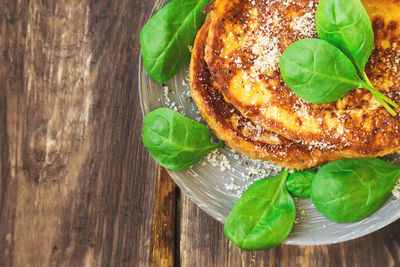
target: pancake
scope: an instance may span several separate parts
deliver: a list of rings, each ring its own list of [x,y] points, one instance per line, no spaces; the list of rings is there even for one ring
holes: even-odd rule
[[[281,1],[275,0],[264,1],[258,0],[216,0],[210,5],[211,23],[205,51],[205,58],[213,79],[217,84],[226,101],[233,105],[239,112],[263,128],[276,133],[305,146],[323,151],[338,151],[344,157],[350,158],[383,156],[398,151],[400,147],[400,116],[392,117],[375,99],[367,90],[359,89],[350,92],[337,102],[319,105],[308,103],[297,97],[285,84],[278,69],[279,57],[290,44],[300,39],[317,37],[314,18],[318,0],[285,0]],[[400,6],[397,0],[364,0],[363,3],[372,20],[375,36],[375,47],[366,68],[366,72],[375,88],[383,93],[395,102],[400,104]]]
[[[239,111],[225,101],[218,88],[214,85],[212,80],[204,58],[204,50],[208,33],[209,23],[207,20],[197,35],[193,49],[190,67],[190,81],[192,97],[197,105],[202,116],[216,135],[234,149],[254,159],[267,160],[287,168],[298,169],[302,169],[321,164],[339,157],[338,153],[323,153],[317,149],[311,150],[304,146],[299,145],[275,133],[265,130],[259,126],[254,125],[251,120],[242,116]]]

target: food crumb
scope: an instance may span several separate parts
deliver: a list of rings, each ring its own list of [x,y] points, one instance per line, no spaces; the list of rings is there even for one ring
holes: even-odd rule
[[[214,150],[214,151],[208,154],[206,158],[206,162],[203,163],[203,165],[206,165],[208,163],[212,165],[214,167],[219,167],[221,171],[230,170],[232,169],[231,163],[230,162],[224,154],[220,154],[222,153],[218,151],[220,150]]]
[[[236,180],[233,178],[231,178],[231,183],[225,185],[225,189],[228,190],[232,191],[233,190],[238,191],[236,190],[241,190],[241,186],[240,186],[236,184]]]
[[[392,193],[395,199],[400,199],[400,179],[396,184],[393,190],[392,189]]]

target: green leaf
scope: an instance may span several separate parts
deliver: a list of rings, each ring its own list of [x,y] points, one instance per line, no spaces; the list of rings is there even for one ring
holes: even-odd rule
[[[261,250],[273,248],[285,240],[291,231],[295,218],[296,211],[294,202],[287,190],[285,184],[288,172],[284,170],[280,175],[266,179],[260,180],[251,185],[236,203],[228,217],[224,227],[224,233],[234,244],[240,248],[247,250]]]
[[[344,159],[332,162],[322,167],[318,172],[312,183],[311,192],[311,199],[316,208],[326,217],[336,222],[353,222],[361,220],[367,217],[379,209],[386,201],[390,195],[400,175],[400,167],[375,158],[376,159]]]
[[[317,39],[304,39],[296,42],[291,45],[285,50],[280,59],[280,69],[283,79],[286,83],[299,97],[308,102],[316,104],[329,103],[338,100],[351,90],[357,88],[361,88],[362,82],[358,76],[355,68],[351,61],[336,47],[325,41]]]
[[[144,119],[143,126],[142,139],[145,146],[156,161],[165,168],[178,170],[185,169],[193,165],[208,153],[225,144],[223,142],[217,143],[211,142],[209,129],[201,123],[195,122],[168,108],[159,108],[148,114]]]
[[[144,65],[149,75],[160,83],[166,82],[182,69],[190,57],[190,53],[188,46],[193,44],[197,32],[203,23],[206,15],[200,11],[208,2],[208,0],[173,0],[153,16],[141,30],[140,37]]]
[[[290,174],[286,182],[286,185],[287,189],[293,196],[301,198],[309,198],[310,196],[311,185],[313,180],[317,173],[309,170],[304,170],[306,171],[300,171]]]
[[[374,44],[374,37],[373,30],[370,19],[360,0],[321,0],[316,11],[316,27],[319,38],[325,40],[339,48],[343,53],[349,57],[356,67],[360,75],[363,75],[365,66],[371,54]]]
[[[351,90],[358,88],[368,89],[376,99],[392,116],[398,115],[390,106],[397,108],[399,105],[391,100],[373,87],[364,70],[373,48],[374,38],[371,22],[364,8],[359,0],[321,0],[316,11],[316,26],[320,41],[309,39],[297,41],[287,48],[281,57],[280,66],[283,79],[298,96],[308,102],[316,104],[328,103],[338,100]],[[331,46],[326,45],[322,40],[327,41]],[[352,67],[348,62],[352,62]]]

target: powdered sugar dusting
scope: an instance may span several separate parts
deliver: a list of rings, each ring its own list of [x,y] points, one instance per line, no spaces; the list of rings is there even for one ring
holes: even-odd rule
[[[219,167],[222,172],[228,169],[228,170],[232,170],[231,164],[227,157],[218,150],[214,150],[214,151],[208,154],[204,163],[203,161],[203,165],[207,164],[207,163],[214,167]]]
[[[220,148],[210,153],[202,160],[201,165],[210,165],[218,169],[222,172],[229,170],[229,175],[231,175],[224,184],[224,188],[219,190],[230,191],[236,198],[240,197],[243,193],[251,184],[260,179],[267,178],[279,174],[283,169],[283,168],[275,164],[265,161],[253,160],[239,153],[232,149],[226,147],[224,148]]]
[[[260,74],[264,73],[267,71],[271,71],[276,70],[278,65],[281,54],[279,48],[279,40],[277,37],[273,37],[266,35],[258,38],[256,44],[252,48],[252,53],[256,55],[256,59],[254,60],[251,68],[252,76],[256,77]]]
[[[313,9],[313,11],[307,13],[301,17],[296,17],[293,21],[291,25],[291,28],[298,34],[302,37],[305,38],[310,38],[315,36],[316,34],[315,19],[315,9]]]

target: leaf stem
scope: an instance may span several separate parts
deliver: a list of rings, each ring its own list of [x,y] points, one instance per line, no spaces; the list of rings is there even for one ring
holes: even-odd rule
[[[367,89],[368,89],[375,92],[376,94],[380,95],[382,99],[389,103],[391,105],[396,108],[400,106],[394,102],[390,99],[374,88],[368,77],[364,72],[362,77],[365,81],[367,83],[368,87]]]
[[[366,75],[364,71],[362,74],[362,77],[364,80],[361,84],[364,88],[370,91],[371,93],[384,108],[393,116],[397,116],[397,113],[387,104],[389,104],[395,108],[399,107],[399,105],[394,102],[390,99],[374,88],[367,75]]]
[[[370,90],[370,91],[372,94],[382,105],[393,117],[397,116],[397,114],[383,99],[373,91]]]

